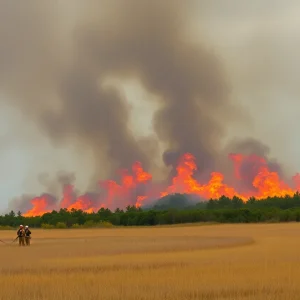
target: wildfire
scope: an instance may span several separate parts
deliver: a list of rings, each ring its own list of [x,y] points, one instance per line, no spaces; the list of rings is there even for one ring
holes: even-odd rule
[[[44,196],[40,196],[42,197],[36,197],[30,201],[33,206],[33,208],[22,215],[26,217],[33,216],[39,216],[44,214],[48,212],[50,212],[50,210],[47,210],[48,204],[47,198]]]
[[[234,174],[236,178],[236,183],[250,183],[252,189],[239,188],[238,185],[231,186],[225,183],[224,175],[219,172],[212,172],[209,182],[201,183],[195,176],[197,169],[195,158],[191,153],[186,153],[180,158],[176,169],[177,173],[172,180],[171,184],[163,190],[159,192],[153,192],[155,190],[155,184],[152,180],[152,175],[144,170],[140,162],[135,162],[132,167],[131,172],[124,170],[120,171],[121,178],[120,183],[112,180],[99,181],[99,186],[102,193],[93,197],[89,194],[77,196],[72,185],[64,185],[63,196],[57,207],[69,210],[76,209],[80,209],[89,213],[97,211],[102,207],[106,207],[110,209],[123,208],[129,205],[134,205],[141,208],[146,201],[156,200],[160,197],[175,193],[182,193],[196,195],[204,199],[214,199],[224,196],[231,197],[236,196],[245,201],[252,196],[258,199],[262,199],[267,197],[292,195],[300,189],[300,174],[298,173],[292,178],[296,188],[291,187],[282,180],[277,172],[271,171],[268,167],[266,160],[256,155],[229,154],[229,158],[233,161],[234,167]],[[25,213],[24,216],[36,216],[41,215],[50,211],[47,197],[41,196],[30,200],[33,208]],[[243,167],[247,165],[247,172],[243,172]]]

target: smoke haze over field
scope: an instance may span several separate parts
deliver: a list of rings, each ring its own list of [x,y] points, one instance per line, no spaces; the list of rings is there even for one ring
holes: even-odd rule
[[[300,9],[298,2],[254,1],[250,3],[233,1],[226,5],[222,2],[198,1],[141,1],[135,0],[70,2],[26,1],[1,0],[0,5],[0,89],[2,104],[12,108],[10,123],[19,125],[16,130],[7,129],[0,148],[4,152],[21,145],[25,155],[35,157],[22,172],[23,178],[29,178],[19,184],[18,194],[45,192],[55,194],[61,193],[62,185],[82,180],[82,188],[95,189],[98,178],[114,178],[117,169],[129,167],[138,159],[146,170],[152,170],[162,177],[170,171],[165,166],[175,166],[179,156],[186,152],[195,154],[202,175],[219,169],[229,174],[228,153],[235,152],[275,157],[281,163],[270,161],[269,166],[284,176],[285,172],[296,170],[289,157],[294,157],[291,148],[300,149],[292,140],[293,116],[299,95],[298,74],[296,55],[299,49],[299,43],[295,11]],[[289,103],[293,109],[281,108],[282,102]],[[18,166],[14,166],[11,178],[19,171]],[[142,98],[136,85],[146,92]],[[135,80],[135,86],[125,85],[131,80]],[[8,193],[12,199],[18,195]],[[244,172],[250,169],[244,164]],[[20,112],[22,117],[13,117]],[[55,177],[58,170],[61,174]]]

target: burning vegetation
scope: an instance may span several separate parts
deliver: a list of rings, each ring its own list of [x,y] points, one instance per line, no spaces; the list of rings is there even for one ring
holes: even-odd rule
[[[26,216],[36,216],[55,209],[80,209],[87,212],[97,211],[101,208],[117,209],[129,205],[139,207],[150,205],[163,196],[175,193],[184,193],[205,200],[222,196],[236,196],[244,201],[252,196],[261,199],[270,196],[293,195],[300,187],[300,176],[296,174],[293,180],[287,180],[281,166],[268,160],[269,148],[254,137],[229,143],[226,148],[222,146],[225,138],[232,138],[228,132],[229,126],[234,125],[238,128],[246,127],[253,120],[232,94],[232,90],[241,87],[256,89],[256,79],[259,74],[259,90],[263,90],[263,85],[273,81],[271,76],[263,80],[261,68],[252,51],[255,78],[239,76],[241,81],[232,82],[230,66],[243,65],[235,59],[224,65],[222,53],[216,53],[213,45],[208,44],[205,27],[214,32],[213,24],[205,23],[206,10],[218,9],[218,5],[205,1],[171,1],[149,0],[106,1],[72,1],[73,10],[63,1],[34,1],[2,1],[0,12],[0,81],[1,101],[6,101],[39,129],[39,133],[54,145],[75,148],[76,153],[88,153],[92,167],[83,174],[91,178],[88,189],[94,192],[78,193],[73,181],[63,176],[60,182],[63,187],[62,196],[56,197],[60,191],[49,188],[40,196],[14,200],[9,209],[20,210]],[[107,84],[116,81],[126,84],[132,80],[146,91],[145,101],[153,111],[146,111],[142,117],[150,115],[151,132],[136,133],[134,129],[139,128],[139,124],[132,125],[132,103],[123,94],[119,85]],[[156,178],[165,174],[156,163],[162,155],[165,166],[171,169],[168,180],[158,182]],[[43,161],[32,165],[28,175],[41,171]],[[227,153],[234,166],[234,175],[229,175]],[[112,179],[97,182],[100,177]],[[23,134],[19,129],[14,138]],[[32,152],[39,151],[30,144]],[[198,10],[200,17],[193,15]],[[195,27],[195,18],[200,22]],[[141,99],[134,99],[136,105]]]
[[[53,204],[53,196],[46,194],[36,197],[31,200],[32,208],[23,214],[25,217],[42,215],[50,211],[55,208],[65,208],[70,211],[73,209],[82,210],[86,212],[93,212],[97,211],[101,208],[109,208],[110,210],[118,208],[122,209],[129,205],[139,206],[155,204],[156,200],[169,194],[179,193],[196,196],[203,200],[216,199],[225,196],[230,198],[237,197],[245,201],[252,197],[259,199],[264,199],[268,197],[283,197],[287,195],[292,196],[298,191],[300,174],[296,174],[293,178],[294,183],[291,187],[281,179],[278,173],[270,170],[268,166],[267,162],[264,158],[254,155],[230,154],[229,157],[232,161],[234,166],[234,174],[237,182],[232,186],[225,183],[225,179],[223,174],[219,172],[211,172],[209,182],[200,182],[195,176],[197,169],[195,158],[191,153],[186,153],[180,157],[176,170],[176,175],[172,178],[171,183],[162,190],[158,190],[157,186],[153,180],[152,175],[145,171],[139,162],[133,164],[131,172],[128,170],[122,170],[120,184],[112,180],[99,181],[100,192],[97,194],[91,194],[77,195],[73,185],[68,184],[64,185],[63,196],[61,200]],[[252,183],[252,189],[247,188],[247,186],[240,183],[246,183],[250,176],[244,177],[241,171],[244,164],[247,164],[249,169],[249,162],[251,165],[249,172]]]

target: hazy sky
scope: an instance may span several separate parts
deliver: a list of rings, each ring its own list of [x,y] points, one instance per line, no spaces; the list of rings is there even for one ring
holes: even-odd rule
[[[300,169],[300,161],[297,156],[300,151],[300,143],[297,136],[298,130],[300,84],[300,62],[298,58],[300,51],[300,2],[291,0],[280,1],[270,0],[256,0],[250,1],[234,0],[188,1],[193,8],[188,21],[192,41],[196,44],[205,41],[205,46],[217,55],[227,74],[231,90],[231,99],[246,108],[244,126],[231,125],[227,138],[238,136],[251,136],[259,139],[270,147],[272,156],[279,160],[287,169],[291,175]],[[62,145],[51,142],[38,125],[19,110],[17,105],[11,105],[11,99],[2,93],[0,84],[0,160],[1,164],[0,175],[0,210],[6,209],[9,200],[25,193],[39,194],[46,189],[38,180],[38,175],[45,172],[54,178],[57,171],[62,170],[76,173],[76,184],[82,192],[87,188],[93,172],[93,160],[89,151],[79,151],[75,144]],[[155,107],[145,100],[155,96],[147,94],[147,90],[133,80],[115,83],[131,104],[131,128],[137,136],[153,132],[151,121]],[[80,5],[74,1],[65,2],[57,1],[61,6],[61,13],[65,21],[61,23],[61,32],[67,32],[75,23]],[[0,22],[1,32],[10,35],[11,26],[5,28],[5,22]],[[0,0],[0,11],[11,0]],[[25,10],[11,15],[17,18],[29,12]],[[252,117],[247,122],[247,114]],[[14,39],[12,30],[10,39]]]

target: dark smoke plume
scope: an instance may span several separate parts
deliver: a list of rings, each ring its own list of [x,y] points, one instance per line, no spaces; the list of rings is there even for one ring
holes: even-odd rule
[[[58,171],[53,179],[49,174],[45,173],[40,173],[38,177],[39,182],[43,187],[45,192],[44,194],[48,201],[49,205],[56,206],[61,199],[60,199],[64,189],[64,186],[69,185],[74,183],[76,179],[75,174],[64,171]],[[29,210],[32,206],[30,200],[34,199],[36,195],[27,194],[23,194],[22,196],[16,197],[12,199],[8,202],[8,210],[19,210],[24,213]]]
[[[38,197],[35,196],[37,195],[24,194],[18,197],[16,197],[10,200],[8,204],[8,209],[6,210],[11,211],[11,210],[15,211],[19,211],[22,213],[24,213],[31,209],[32,209],[32,201],[38,200],[39,202],[41,199],[45,199],[47,204],[47,209],[52,210],[57,209],[57,199],[51,194],[47,193],[43,193]]]
[[[63,7],[63,2],[29,1],[20,1],[2,0],[0,4],[0,89],[11,103],[17,107],[57,144],[75,144],[84,149],[91,150],[94,156],[95,176],[101,175],[111,176],[116,168],[128,168],[136,160],[140,160],[146,169],[152,166],[152,155],[158,151],[152,147],[157,144],[153,137],[136,138],[129,127],[130,108],[125,98],[118,89],[106,83],[111,78],[124,79],[135,78],[152,94],[157,95],[157,109],[153,118],[153,126],[158,140],[163,143],[165,151],[163,159],[166,164],[174,166],[180,154],[190,152],[196,156],[200,171],[216,169],[216,158],[223,154],[221,150],[221,139],[226,133],[226,126],[232,120],[238,119],[239,111],[230,101],[230,89],[226,75],[217,56],[207,50],[204,44],[193,43],[188,33],[194,29],[189,27],[189,10],[194,2],[150,0],[91,1],[79,3],[79,13],[70,29],[63,30],[68,16],[68,6]]]
[[[120,1],[110,5],[107,15],[103,21],[98,23],[98,30],[84,34],[84,43],[89,58],[93,65],[97,64],[105,75],[120,77],[135,76],[152,93],[158,96],[158,102],[159,108],[154,115],[153,124],[158,137],[164,143],[167,150],[177,151],[179,155],[187,151],[194,153],[201,163],[201,169],[212,168],[214,164],[214,158],[218,153],[220,146],[219,142],[224,133],[224,123],[228,122],[228,118],[234,116],[235,110],[229,102],[229,89],[225,75],[217,58],[203,46],[194,45],[187,37],[187,29],[185,25],[189,15],[185,6],[177,1],[133,1],[126,2]],[[100,33],[101,28],[108,28],[108,34]]]
[[[266,145],[260,141],[253,138],[246,138],[242,139],[233,139],[229,144],[225,150],[227,154],[230,153],[234,152],[241,153],[245,155],[255,155],[259,156],[263,158],[267,161],[268,167],[270,170],[278,173],[280,177],[284,176],[284,172],[281,166],[274,158],[270,157],[270,148]]]
[[[97,168],[114,169],[118,167],[128,167],[134,160],[139,160],[147,167],[151,163],[147,150],[141,146],[128,127],[129,113],[128,105],[118,91],[111,87],[104,86],[105,80],[111,77],[122,78],[136,77],[150,93],[157,94],[159,108],[153,119],[155,130],[159,139],[164,142],[167,148],[180,153],[190,151],[200,158],[204,167],[211,167],[218,152],[220,138],[224,133],[223,129],[232,109],[228,99],[229,91],[225,76],[217,58],[203,47],[195,45],[188,38],[186,24],[189,15],[186,6],[178,1],[131,1],[98,1],[83,5],[82,13],[73,30],[68,36],[70,45],[63,41],[63,34],[59,35],[60,14],[58,6],[35,1],[28,1],[16,4],[12,1],[1,1],[1,37],[0,56],[6,66],[1,86],[23,111],[35,119],[37,123],[56,142],[69,143],[74,139],[85,147],[93,149]],[[223,118],[218,120],[220,110]],[[55,24],[54,17],[59,19]],[[108,161],[102,158],[109,157]]]
[[[7,211],[12,211],[10,210],[16,211],[20,211],[23,213],[27,211],[32,208],[32,205],[30,201],[36,196],[34,195],[29,194],[25,194],[18,197],[16,197],[12,199],[8,202]]]
[[[75,183],[76,177],[74,173],[72,173],[64,171],[59,171],[54,178],[51,178],[49,174],[45,173],[40,173],[38,177],[40,184],[44,186],[44,188],[45,192],[59,196],[60,195],[61,195],[62,190],[65,185],[73,184]]]
[[[232,178],[230,183],[234,186],[251,192],[255,191],[253,184],[253,179],[258,173],[260,168],[266,164],[270,171],[278,173],[281,178],[284,178],[284,171],[281,166],[274,158],[270,157],[270,148],[261,142],[253,138],[247,138],[243,139],[234,139],[229,143],[225,149],[225,153],[239,153],[247,156],[244,158],[239,168],[239,175],[242,181],[238,181],[237,178]],[[231,166],[229,173],[233,174],[233,169]],[[261,162],[260,158],[264,159],[265,163]],[[228,175],[227,178],[231,178]],[[289,180],[286,177],[285,180]]]

